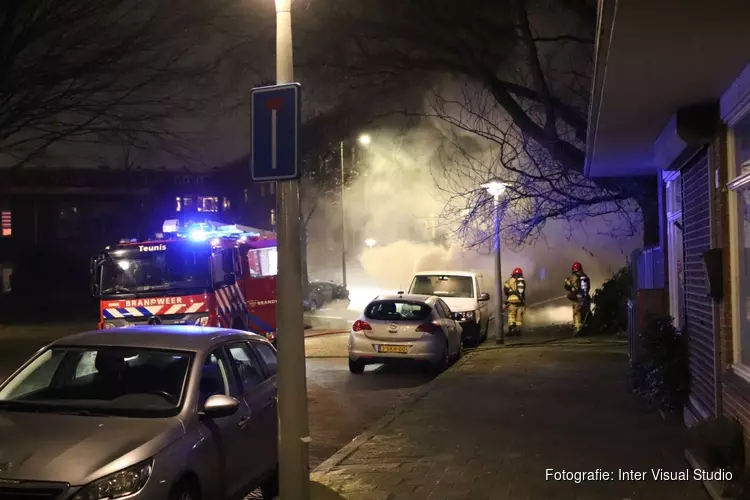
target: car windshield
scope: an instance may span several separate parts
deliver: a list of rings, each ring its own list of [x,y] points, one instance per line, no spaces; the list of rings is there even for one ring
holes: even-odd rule
[[[23,370],[0,386],[0,411],[31,411],[141,417],[164,417],[177,414],[183,402],[187,377],[192,353],[180,351],[169,351],[143,348],[101,347],[77,347],[53,347],[46,350],[33,359]]]
[[[433,295],[443,297],[468,298],[475,298],[472,276],[431,275],[415,276],[409,293],[424,295]]]
[[[384,300],[372,302],[368,305],[365,311],[365,315],[368,319],[390,321],[424,321],[429,315],[432,309],[427,305],[420,302],[401,300]]]
[[[119,258],[113,251],[110,258],[104,261],[102,269],[101,286],[103,294],[126,293],[158,289],[202,287],[210,286],[210,249],[206,246],[197,247],[190,243],[170,243],[165,251],[141,252],[127,252],[130,254]]]

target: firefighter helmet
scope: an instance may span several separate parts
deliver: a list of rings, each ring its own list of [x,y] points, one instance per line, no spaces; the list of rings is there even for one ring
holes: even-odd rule
[[[523,272],[521,268],[519,267],[516,268],[512,270],[512,276],[517,277],[521,277],[523,276]]]
[[[577,262],[573,262],[572,267],[572,272],[576,273],[577,272],[582,272],[582,267],[581,263],[576,261]]]

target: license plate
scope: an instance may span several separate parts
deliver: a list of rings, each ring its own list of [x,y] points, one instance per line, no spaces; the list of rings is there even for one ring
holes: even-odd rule
[[[408,353],[408,346],[398,345],[379,345],[379,352],[384,353]]]

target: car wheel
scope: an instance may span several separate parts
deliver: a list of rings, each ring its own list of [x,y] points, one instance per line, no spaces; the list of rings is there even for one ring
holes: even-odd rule
[[[197,486],[188,481],[182,481],[175,486],[169,496],[169,500],[200,500],[200,495]]]
[[[435,374],[439,374],[445,371],[451,364],[451,357],[449,345],[447,341],[446,341],[440,360],[433,365],[433,369]]]
[[[349,361],[349,369],[352,374],[361,374],[364,372],[365,364],[360,361],[350,360]]]
[[[261,495],[264,500],[273,500],[279,497],[279,483],[278,468],[276,468],[270,477],[263,482],[260,486],[261,491]]]
[[[318,307],[317,301],[314,298],[310,303],[310,311],[313,312],[317,311]]]

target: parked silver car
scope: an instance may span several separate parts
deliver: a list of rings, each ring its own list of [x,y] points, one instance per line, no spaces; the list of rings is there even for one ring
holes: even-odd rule
[[[461,356],[462,350],[462,328],[445,302],[436,296],[400,294],[379,296],[369,303],[360,319],[354,322],[350,332],[348,348],[350,372],[361,375],[366,364],[385,363],[400,359],[430,362],[437,370],[444,369]]]
[[[62,338],[38,352],[0,386],[0,499],[92,500],[125,498],[137,500],[237,499],[260,486],[266,498],[274,498],[278,490],[276,350],[262,336],[238,331],[175,325],[93,331]]]

